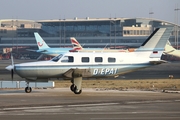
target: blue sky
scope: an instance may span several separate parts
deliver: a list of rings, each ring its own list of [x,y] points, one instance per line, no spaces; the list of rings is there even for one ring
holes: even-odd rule
[[[175,22],[175,12],[174,10],[177,5],[179,9],[180,7],[180,0],[0,0],[0,19],[29,19],[34,20],[55,19],[73,19],[74,17],[81,18],[87,18],[85,17],[94,18],[100,18],[119,17],[119,18],[123,17],[127,18],[142,17],[150,17],[149,14],[150,11],[155,13],[151,15],[151,18],[159,19],[164,20],[171,22]],[[178,12],[179,18],[180,19],[180,9]],[[180,24],[180,20],[179,21]]]

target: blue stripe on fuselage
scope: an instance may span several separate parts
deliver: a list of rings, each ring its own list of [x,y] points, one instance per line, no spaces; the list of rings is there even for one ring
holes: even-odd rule
[[[108,64],[96,65],[59,65],[51,66],[53,65],[49,66],[51,65],[41,66],[36,65],[34,66],[15,66],[15,70],[35,70],[39,69],[37,70],[48,69],[50,70],[55,69],[64,69],[79,68],[79,69],[83,68],[81,69],[85,68],[83,69],[90,68],[103,68],[107,67],[110,68],[108,67],[113,68],[122,68],[123,66],[126,67],[128,66],[140,68],[143,67],[149,66],[152,64],[146,63],[142,64],[134,64],[136,65],[128,64],[121,64],[123,65],[119,64],[110,64],[106,65]]]

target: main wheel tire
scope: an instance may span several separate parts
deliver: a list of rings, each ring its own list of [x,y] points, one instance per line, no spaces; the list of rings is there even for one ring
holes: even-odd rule
[[[81,94],[82,92],[82,90],[77,90],[77,87],[75,85],[74,92],[76,94]]]
[[[75,86],[73,83],[70,87],[70,89],[73,93],[74,92]]]
[[[25,90],[26,93],[31,93],[32,89],[31,87],[26,87]]]

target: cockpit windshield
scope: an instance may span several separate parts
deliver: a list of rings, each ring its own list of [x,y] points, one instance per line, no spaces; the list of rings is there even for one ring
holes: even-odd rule
[[[63,55],[64,54],[61,54],[51,59],[51,61],[57,62]]]

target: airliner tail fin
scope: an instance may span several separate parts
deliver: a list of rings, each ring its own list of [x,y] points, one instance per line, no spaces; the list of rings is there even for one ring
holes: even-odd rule
[[[41,49],[50,48],[42,38],[39,34],[35,32],[36,33],[34,33],[37,44],[39,49]]]
[[[77,40],[73,37],[70,38],[70,39],[73,46],[73,50],[79,51],[77,50],[82,50],[83,48]]]

